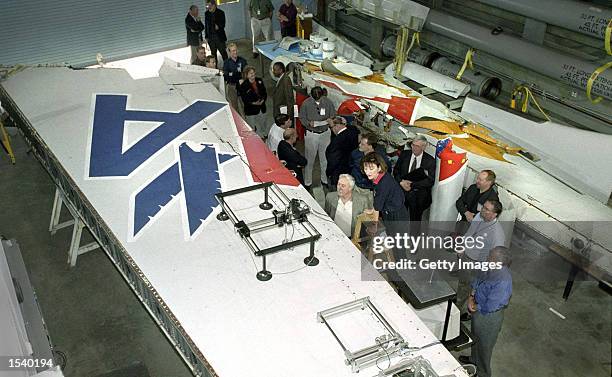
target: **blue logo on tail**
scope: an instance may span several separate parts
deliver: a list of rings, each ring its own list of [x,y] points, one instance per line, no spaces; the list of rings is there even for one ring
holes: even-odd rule
[[[235,157],[233,154],[220,153],[214,144],[201,144],[194,150],[187,143],[176,140],[198,123],[222,108],[226,104],[204,101],[198,101],[179,112],[168,112],[133,110],[126,110],[127,95],[97,95],[96,99],[88,171],[88,176],[92,178],[115,177],[128,177],[158,152],[167,147],[178,148],[179,161],[157,175],[134,195],[133,237],[138,236],[147,225],[151,224],[162,210],[173,198],[182,193],[186,211],[186,220],[188,224],[189,236],[193,236],[212,212],[216,204],[214,194],[221,191],[219,165]],[[123,152],[125,121],[157,122],[162,124]]]

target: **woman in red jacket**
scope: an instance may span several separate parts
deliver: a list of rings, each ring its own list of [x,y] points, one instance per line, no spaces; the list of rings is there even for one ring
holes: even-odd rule
[[[265,138],[268,133],[268,126],[266,122],[266,106],[265,102],[267,98],[267,92],[262,79],[256,76],[255,69],[253,66],[246,66],[243,71],[243,79],[239,81],[238,89],[238,93],[242,100],[244,105],[244,109],[246,120],[249,125],[260,137]]]

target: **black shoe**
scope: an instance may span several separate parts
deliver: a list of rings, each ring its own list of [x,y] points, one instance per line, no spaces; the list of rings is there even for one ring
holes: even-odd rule
[[[258,58],[259,57],[259,53],[255,52],[253,54],[253,58]]]
[[[461,313],[460,319],[462,322],[469,321],[473,318],[472,317],[470,313],[463,313],[462,315]]]
[[[474,364],[470,357],[468,356],[459,356],[458,361],[462,364]]]

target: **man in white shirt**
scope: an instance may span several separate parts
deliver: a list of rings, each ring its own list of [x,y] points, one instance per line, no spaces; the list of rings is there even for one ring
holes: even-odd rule
[[[351,237],[354,231],[356,218],[359,214],[363,213],[365,209],[372,208],[372,196],[359,194],[357,191],[353,191],[355,183],[354,178],[347,174],[341,174],[338,180],[337,187],[337,192],[331,192],[327,194],[325,204],[325,211],[334,221],[347,237]]]
[[[283,140],[283,134],[285,130],[291,127],[292,121],[290,117],[286,114],[278,114],[275,118],[275,124],[271,127],[267,137],[266,143],[269,149],[275,154],[277,154],[278,145],[281,140]]]

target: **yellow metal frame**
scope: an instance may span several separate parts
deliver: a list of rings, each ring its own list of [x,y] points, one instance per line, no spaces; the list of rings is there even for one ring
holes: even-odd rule
[[[6,150],[11,160],[12,164],[15,164],[16,162],[15,156],[12,149],[10,142],[10,138],[7,131],[6,130],[4,125],[1,120],[0,123],[0,131],[2,139],[0,140],[2,145]]]

